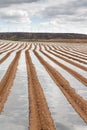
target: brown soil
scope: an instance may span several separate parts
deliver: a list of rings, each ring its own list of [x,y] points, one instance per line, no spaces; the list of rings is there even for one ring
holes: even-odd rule
[[[20,49],[21,51],[21,47],[24,45],[22,44],[15,50],[19,50]]]
[[[28,43],[24,47],[24,43],[21,43],[19,47],[17,48],[15,48],[18,44],[13,47],[12,48],[12,44],[7,47],[4,47],[7,45],[4,45],[0,48],[1,49],[1,53],[0,54],[9,50],[10,52],[5,55],[0,61],[0,63],[4,62],[10,55],[12,52],[17,51],[18,51],[15,57],[9,66],[6,73],[0,83],[0,112],[3,110],[4,104],[7,99],[9,93],[13,83],[16,73],[18,62],[20,57],[21,51],[27,48],[26,52],[25,51],[26,57],[27,72],[28,78],[29,104],[29,130],[56,130],[54,124],[52,117],[50,112],[42,89],[37,76],[35,68],[32,62],[32,60],[28,51],[29,50],[32,48],[32,44],[31,44],[27,49]],[[34,51],[34,53],[41,63],[46,69],[52,78],[61,90],[67,99],[76,111],[87,124],[87,101],[83,99],[80,95],[76,93],[74,89],[72,88],[71,87],[68,81],[54,68],[50,65],[36,52],[37,46],[39,46],[40,48],[41,53],[42,53],[51,60],[58,65],[70,73],[76,78],[80,81],[86,86],[87,86],[87,79],[70,68],[57,61],[48,54],[47,54],[41,49],[41,44],[37,43],[34,43],[33,45],[35,46]],[[76,58],[74,54],[72,58],[68,53],[65,52],[69,49],[68,48],[64,46],[63,49],[65,49],[64,53],[64,55],[61,50],[57,49],[57,45],[56,47],[55,45],[53,50],[52,47],[53,49],[52,45],[49,45],[50,50],[44,45],[45,50],[51,54],[64,60],[68,62],[73,65],[77,66],[77,67],[86,71],[87,71],[87,67],[85,67],[79,64],[79,62],[81,62],[85,64],[87,63],[86,61],[82,61],[79,56],[79,59]],[[86,54],[86,52],[78,50],[78,52],[82,52],[82,53]],[[69,60],[71,59],[75,60],[73,61]],[[1,48],[4,48],[2,52],[2,50]],[[63,58],[62,54],[63,55],[65,56]],[[77,61],[78,61],[78,63],[74,62]],[[68,56],[66,55],[67,53],[68,55]]]
[[[80,46],[81,50],[83,51],[81,52],[78,50],[78,48],[74,48],[73,46],[70,46],[70,47],[66,46],[65,47],[61,46],[63,50],[68,51],[68,52],[72,52],[73,54],[75,54],[75,57],[77,53],[79,56],[83,56],[85,50],[86,51],[86,48],[84,47],[84,50],[82,50],[82,48]],[[58,49],[58,50],[61,50],[58,46],[52,46],[55,49],[57,50]],[[86,55],[84,55],[85,58],[87,58],[87,56]],[[72,48],[70,49],[70,48]],[[71,49],[72,49],[72,50]]]
[[[17,45],[10,47],[9,50],[10,51],[19,45],[17,43]]]
[[[5,50],[12,46],[12,44],[8,45],[9,43],[8,44],[3,46],[4,48],[1,49]],[[8,45],[8,46],[7,45]]]
[[[76,51],[77,51],[83,54],[86,54],[87,56],[87,49],[84,48],[84,50],[79,49],[81,50],[75,49],[73,50]]]
[[[53,39],[50,41],[54,42],[58,42],[71,43],[76,43],[87,44],[87,39],[59,39],[55,40]]]
[[[71,54],[68,52],[64,50],[61,50],[61,52],[63,52],[74,57],[77,57],[81,59],[87,60],[87,58],[85,57],[81,58],[81,56],[73,54]],[[87,63],[87,62],[86,61],[86,63]]]
[[[52,119],[51,116],[50,112],[49,111],[49,107],[48,109],[47,103],[45,97],[43,93],[43,91],[40,84],[36,74],[36,72],[33,64],[28,51],[26,51],[26,60],[27,68],[28,78],[29,94],[29,102],[30,106],[29,104],[30,107],[29,112],[30,110],[29,116],[29,120],[30,126],[29,130],[56,130]]]
[[[21,50],[21,51],[25,49],[26,49],[27,45],[27,43]],[[23,43],[22,45],[24,45]]]
[[[3,52],[1,52],[1,54],[5,52],[8,50],[10,50],[10,47],[13,45],[11,44],[12,45],[6,46],[3,50]]]
[[[75,60],[84,64],[87,64],[87,62],[80,59],[78,59],[75,57],[71,57],[71,55],[66,55],[66,53],[63,54],[61,51],[57,50],[54,51],[56,52],[63,55],[64,56],[68,57],[69,58]]]
[[[5,48],[6,44],[2,43],[1,45],[0,43],[0,49],[3,49],[4,46]],[[2,45],[3,45],[3,46],[2,47]]]
[[[41,50],[40,49],[41,53],[42,53],[47,57],[50,59],[55,63],[61,67],[66,70],[70,73],[80,81],[86,86],[87,86],[87,79],[73,70],[59,62],[47,54]]]
[[[81,56],[85,57],[87,61],[87,56],[85,55],[83,56],[83,55],[80,51],[79,56]],[[78,55],[78,50],[77,50],[73,52],[74,54]],[[71,52],[73,51],[68,50]]]
[[[0,64],[4,62],[10,55],[11,53],[10,52],[8,53],[1,59],[0,60]]]
[[[30,46],[28,50],[30,50],[32,48],[32,44],[30,44]]]
[[[69,59],[66,58],[62,56],[62,52],[60,55],[57,51],[56,53],[55,51],[56,50],[52,50],[52,49],[48,50],[44,45],[45,50],[54,55],[57,57],[60,57],[58,58],[62,59],[67,62],[77,67],[86,71],[87,71],[87,67],[83,66],[78,63],[74,62]],[[51,50],[53,51],[52,53],[50,50]],[[53,52],[55,52],[54,54]]]
[[[87,101],[85,100],[77,94],[73,88],[72,89],[70,85],[65,78],[57,71],[54,69],[56,68],[54,68],[48,64],[48,63],[44,61],[42,57],[34,50],[34,53],[36,56],[40,61],[46,69],[55,82],[62,91],[70,103],[79,114],[86,123],[87,123]]]
[[[4,106],[4,104],[6,100],[9,93],[9,92],[14,80],[17,68],[18,62],[20,56],[20,52],[18,52],[12,62],[9,66],[5,75],[1,81],[0,84],[0,112],[1,112]]]

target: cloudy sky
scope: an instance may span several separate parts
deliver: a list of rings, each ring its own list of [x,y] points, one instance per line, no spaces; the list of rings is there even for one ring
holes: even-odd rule
[[[16,32],[14,31],[21,32],[21,31],[28,32],[62,32],[79,33],[83,33],[87,34],[87,0],[0,0],[0,32],[8,32],[6,31],[12,32]]]

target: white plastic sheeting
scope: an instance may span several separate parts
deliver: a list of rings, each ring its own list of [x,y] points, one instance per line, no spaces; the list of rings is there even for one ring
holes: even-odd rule
[[[11,90],[10,89],[10,93],[7,101],[5,104],[3,112],[0,115],[0,130],[28,130],[29,124],[29,108],[28,93],[28,89],[27,76],[26,67],[25,56],[23,52],[21,55],[21,57],[19,63],[17,72],[16,77],[14,81],[14,83]]]
[[[56,129],[57,130],[80,130],[81,127],[83,129],[81,130],[86,130],[87,128],[86,124],[83,121],[80,117],[75,111],[69,103],[63,94],[58,87],[54,82],[51,77],[50,77],[48,73],[38,60],[32,52],[30,52],[32,60],[33,63],[36,69],[37,75],[39,79],[40,83],[46,98],[48,105],[49,109],[51,112],[52,117],[54,120],[55,125]]]

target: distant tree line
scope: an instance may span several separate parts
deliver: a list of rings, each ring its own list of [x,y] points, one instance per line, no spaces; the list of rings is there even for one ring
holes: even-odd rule
[[[12,33],[14,32],[10,33],[11,32],[7,33],[0,33],[0,39],[15,39],[13,40],[20,39],[18,40],[23,39],[49,39],[47,40],[52,39],[87,39],[87,35],[83,34],[68,33],[30,33],[20,32],[16,32]]]

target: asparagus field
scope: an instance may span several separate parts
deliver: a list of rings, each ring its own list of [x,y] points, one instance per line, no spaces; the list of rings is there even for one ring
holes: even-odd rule
[[[39,42],[27,42],[7,41],[1,40],[0,43],[0,129],[3,130],[20,130],[18,129],[25,130],[87,130],[87,43],[75,43]]]

